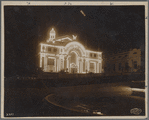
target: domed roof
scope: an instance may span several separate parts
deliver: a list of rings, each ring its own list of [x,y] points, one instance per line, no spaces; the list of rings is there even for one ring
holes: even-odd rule
[[[50,33],[55,33],[55,31],[53,27],[52,30],[51,29]]]

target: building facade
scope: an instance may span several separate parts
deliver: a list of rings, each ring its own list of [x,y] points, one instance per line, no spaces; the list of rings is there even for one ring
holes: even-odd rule
[[[105,73],[115,73],[130,72],[138,72],[136,71],[140,70],[141,66],[141,49],[133,49],[129,51],[128,51],[115,54],[108,55],[107,57],[104,57],[104,69]]]
[[[57,39],[55,30],[52,27],[52,29],[50,32],[50,36],[48,40],[44,43],[41,43],[40,46],[40,66],[44,72],[59,72],[63,70],[63,71],[71,73],[86,73],[90,72],[95,73],[101,73],[102,65],[102,52],[87,50],[82,44],[77,41],[77,36],[72,35],[72,37],[69,36],[59,37]]]

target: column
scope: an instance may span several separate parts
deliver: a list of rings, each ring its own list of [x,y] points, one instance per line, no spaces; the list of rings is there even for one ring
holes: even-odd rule
[[[56,57],[54,60],[54,72],[56,72]]]
[[[40,65],[40,69],[42,66],[42,55],[40,53],[40,64],[39,62]]]
[[[80,73],[84,72],[83,71],[83,63],[81,59],[81,63],[80,66],[81,64],[80,69]]]
[[[56,65],[57,69],[57,73],[58,71],[58,57],[57,59],[56,63],[57,61],[57,67]]]
[[[60,59],[58,57],[57,62],[57,72],[61,71],[60,70]]]
[[[67,62],[65,57],[64,59],[64,68],[65,72],[67,68]]]
[[[62,68],[64,71],[64,59],[65,61],[64,57],[65,56],[62,57],[63,63],[62,64],[63,68]]]
[[[83,71],[83,67],[82,58],[79,63],[80,63],[80,68],[79,73],[82,73]]]
[[[60,72],[61,63],[60,58],[59,59],[58,66]]]
[[[68,56],[66,60],[67,60],[67,67],[69,73],[69,61]]]
[[[44,71],[47,72],[47,56],[45,54],[44,59]]]
[[[99,62],[97,62],[97,73],[99,73]]]
[[[95,68],[94,69],[96,74],[96,63],[95,61],[94,66]]]
[[[82,57],[81,61],[82,59],[82,72],[80,73],[83,73],[83,68],[84,60],[83,62],[84,59]]]
[[[88,59],[88,72],[90,72],[90,63]]]
[[[79,66],[80,62],[79,58],[77,58],[77,72],[78,74],[80,72],[79,67],[80,69],[80,64]]]
[[[86,73],[86,69],[88,73],[88,60],[86,60],[85,63],[85,71]]]
[[[63,59],[60,59],[60,70],[64,69],[63,68]]]
[[[79,69],[78,73],[80,73],[81,69],[81,63],[79,59]]]
[[[101,73],[100,67],[101,65],[101,63],[99,63],[99,73]]]
[[[103,72],[102,71],[102,65],[103,64],[99,63],[99,73]]]
[[[100,69],[100,73],[102,73],[102,60],[101,62]]]

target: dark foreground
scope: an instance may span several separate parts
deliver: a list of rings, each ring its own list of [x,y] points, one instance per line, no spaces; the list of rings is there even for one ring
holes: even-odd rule
[[[114,92],[106,86],[111,86],[113,83],[103,83],[105,84],[100,83],[103,88],[106,88],[106,90],[102,89],[100,91],[96,92],[100,86],[98,87],[99,83],[87,83],[87,86],[83,83],[79,88],[78,85],[65,86],[61,87],[61,86],[54,87],[50,84],[51,85],[46,85],[47,81],[37,80],[5,80],[5,90],[4,117],[35,117],[39,116],[44,117],[44,116],[51,117],[57,116],[61,117],[68,116],[131,116],[136,114],[129,113],[132,108],[137,108],[141,109],[140,117],[145,115],[145,92],[133,91],[128,94],[127,90],[123,93],[115,92],[117,86],[124,86],[130,88],[137,88],[144,89],[145,85],[141,80],[134,81],[118,82],[114,85]],[[105,96],[99,93],[104,90]],[[85,92],[80,93],[83,88]],[[109,89],[109,94],[106,94]]]

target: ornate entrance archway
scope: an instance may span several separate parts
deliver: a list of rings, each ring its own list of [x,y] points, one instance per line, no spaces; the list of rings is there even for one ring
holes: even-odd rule
[[[76,42],[70,42],[72,43],[68,43],[65,48],[65,52],[67,55],[66,59],[67,61],[67,69],[69,73],[82,73],[83,71],[83,59],[85,58],[83,58],[86,54],[85,49],[80,43]]]
[[[70,68],[69,72],[72,73],[77,73],[78,71],[79,66],[78,62],[78,58],[79,56],[76,51],[71,51],[69,54],[69,60],[68,58],[69,62],[69,70]]]

